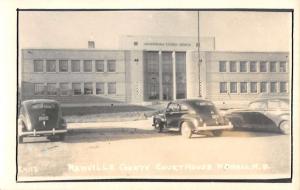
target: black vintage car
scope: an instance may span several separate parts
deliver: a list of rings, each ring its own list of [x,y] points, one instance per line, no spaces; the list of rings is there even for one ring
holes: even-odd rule
[[[198,99],[190,100],[180,100],[169,103],[163,113],[158,114],[153,117],[153,125],[160,133],[165,129],[175,129],[181,132],[182,136],[190,139],[193,133],[198,133],[202,131],[211,131],[214,136],[220,136],[223,130],[227,129],[231,129],[233,127],[227,119],[220,115],[218,111],[212,102],[207,100]]]
[[[250,102],[247,109],[229,110],[226,116],[232,123],[235,129],[251,130],[258,131],[275,132],[279,132],[285,134],[290,134],[290,104],[288,98],[265,98],[263,99],[258,99],[254,101]]]
[[[53,100],[43,99],[37,99],[33,100],[29,100],[21,102],[20,112],[18,120],[18,135],[19,143],[23,143],[23,138],[27,136],[47,136],[48,140],[53,140],[57,139],[64,140],[65,136],[67,132],[67,126],[66,122],[62,117],[60,105],[57,101]]]

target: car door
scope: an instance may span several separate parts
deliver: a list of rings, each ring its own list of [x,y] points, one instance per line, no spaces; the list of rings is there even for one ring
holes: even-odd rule
[[[178,123],[180,118],[180,113],[179,104],[178,104],[174,102],[173,102],[169,104],[167,108],[165,116],[166,116],[166,120],[167,126],[165,127],[170,128],[178,127]]]

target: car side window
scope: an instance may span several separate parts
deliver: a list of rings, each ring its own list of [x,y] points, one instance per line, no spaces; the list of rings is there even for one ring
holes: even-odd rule
[[[179,110],[179,105],[175,103],[171,103],[170,105],[169,103],[168,110],[171,112],[178,112]]]
[[[189,110],[187,106],[185,105],[180,105],[180,110],[181,112],[185,112]]]

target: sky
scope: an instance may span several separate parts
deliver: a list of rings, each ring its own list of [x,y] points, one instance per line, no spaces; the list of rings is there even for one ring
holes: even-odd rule
[[[197,37],[197,11],[94,11],[90,12],[86,11],[74,12],[69,11],[65,12],[57,11],[25,11],[19,13],[19,40],[21,48],[87,48],[87,40],[94,40],[98,49],[119,49],[119,37],[123,35],[164,36],[193,36]],[[268,12],[206,11],[200,11],[200,37],[215,37],[216,43],[216,50],[221,51],[290,51],[291,43],[291,13],[283,12]]]

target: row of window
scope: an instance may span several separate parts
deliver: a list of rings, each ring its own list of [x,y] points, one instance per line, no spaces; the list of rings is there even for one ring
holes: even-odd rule
[[[287,63],[284,61],[279,62],[273,61],[268,62],[266,61],[259,61],[261,62],[252,61],[246,62],[248,61],[238,61],[240,62],[234,61],[228,61],[230,62],[224,61],[219,61],[219,72],[228,72],[226,71],[233,72],[278,72],[286,72],[287,70]],[[227,63],[229,63],[229,68],[227,68]],[[238,68],[238,62],[239,64],[239,71]]]
[[[59,83],[57,86],[57,83],[47,83],[46,85],[43,83],[35,83],[34,86],[34,94],[37,95],[51,95],[49,96],[63,95],[67,96],[68,95],[82,95],[82,94],[86,95],[90,95],[94,94],[98,95],[105,94],[105,83],[103,82],[98,82],[94,83],[90,82],[82,83],[75,82],[75,83],[64,83]],[[107,94],[116,94],[116,82],[108,82],[107,85]]]
[[[220,93],[237,93],[238,91],[238,83],[239,85],[239,92],[242,93],[249,93],[247,92],[254,93],[269,93],[267,92],[274,93],[287,93],[287,82],[283,81],[279,81],[281,82],[220,82],[219,85]]]
[[[112,72],[116,72],[116,60],[107,60],[106,62],[107,64],[106,71],[105,70],[105,61],[103,60],[82,60],[84,61],[78,60],[70,60],[72,61],[66,60],[58,60],[58,72],[69,72],[69,62],[71,65],[71,72],[81,72],[81,62],[83,65],[83,72],[93,72],[93,64],[96,72]],[[57,61],[55,60],[46,60],[46,72],[57,72]],[[35,60],[33,61],[34,65],[34,72],[44,72],[44,60]]]

